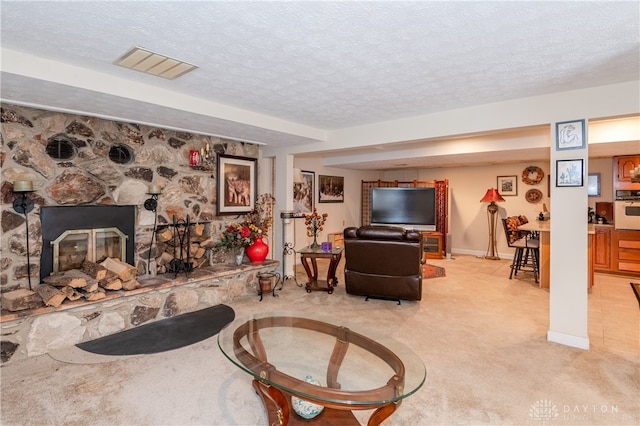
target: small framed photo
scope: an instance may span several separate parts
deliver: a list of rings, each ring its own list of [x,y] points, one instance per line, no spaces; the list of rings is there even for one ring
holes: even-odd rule
[[[583,165],[583,159],[577,159],[573,160],[556,160],[556,187],[579,187],[583,186],[583,178],[584,174]]]
[[[219,154],[217,160],[217,215],[242,214],[250,212],[255,206],[255,201],[257,194],[257,178],[256,159],[236,156],[225,155]]]
[[[294,217],[302,217],[306,214],[311,214],[314,206],[314,191],[315,173],[311,171],[306,171],[302,170],[302,180],[299,182],[294,182]]]
[[[589,197],[600,197],[600,189],[601,173],[589,173],[587,181],[587,193]]]
[[[586,148],[585,125],[585,121],[584,119],[578,120],[556,123],[556,150],[581,149]]]
[[[517,185],[518,177],[515,175],[511,176],[497,176],[497,188],[501,196],[517,196]]]
[[[340,203],[344,202],[344,177],[330,176],[319,175],[319,194],[318,203]]]

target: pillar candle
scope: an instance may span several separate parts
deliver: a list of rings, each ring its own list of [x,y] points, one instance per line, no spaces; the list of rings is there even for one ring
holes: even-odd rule
[[[149,185],[148,189],[148,193],[151,194],[160,194],[161,192],[159,185],[155,184],[151,184],[153,185]]]
[[[33,191],[33,182],[29,180],[20,180],[18,181],[14,181],[13,184],[13,191],[16,192],[26,192]]]

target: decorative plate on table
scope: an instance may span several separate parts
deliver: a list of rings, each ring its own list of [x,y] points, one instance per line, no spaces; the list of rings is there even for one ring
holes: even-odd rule
[[[541,191],[537,189],[531,189],[527,191],[525,195],[525,199],[530,203],[537,203],[541,200],[543,195]]]

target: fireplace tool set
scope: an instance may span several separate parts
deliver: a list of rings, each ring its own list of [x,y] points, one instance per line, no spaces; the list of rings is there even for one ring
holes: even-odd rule
[[[173,231],[173,252],[174,258],[169,263],[167,271],[175,274],[174,279],[181,272],[185,272],[186,277],[189,273],[193,271],[193,264],[190,258],[190,228],[191,224],[189,215],[187,215],[185,220],[181,219],[177,221],[174,215],[172,225]],[[176,257],[176,251],[179,246],[179,257]]]

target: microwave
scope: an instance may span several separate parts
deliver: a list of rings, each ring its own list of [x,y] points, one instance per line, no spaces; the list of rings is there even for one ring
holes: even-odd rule
[[[640,199],[635,200],[616,200],[614,203],[614,216],[615,220],[614,222],[616,230],[640,230]]]

